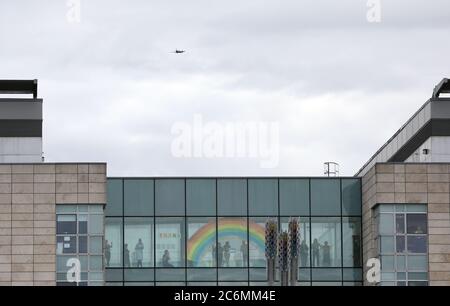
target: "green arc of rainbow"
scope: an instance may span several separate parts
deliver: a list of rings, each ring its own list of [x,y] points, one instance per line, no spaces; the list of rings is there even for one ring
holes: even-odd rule
[[[216,238],[216,222],[209,222],[200,228],[187,242],[187,259],[195,266],[207,252],[211,252]],[[238,238],[241,240],[247,241],[247,220],[243,219],[234,218],[232,219],[219,219],[218,227],[217,227],[219,242],[226,238]],[[250,221],[248,226],[249,230],[249,241],[262,251],[264,251],[265,245],[265,231],[264,227],[256,223]]]

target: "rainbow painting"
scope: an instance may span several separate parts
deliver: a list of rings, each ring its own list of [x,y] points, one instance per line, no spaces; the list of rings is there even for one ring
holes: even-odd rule
[[[200,228],[189,240],[187,244],[187,256],[188,260],[195,265],[196,263],[200,262],[207,252],[211,252],[212,248],[215,243],[216,235],[216,222],[209,222]],[[238,218],[228,218],[224,219],[219,219],[217,228],[219,241],[223,241],[226,239],[238,239],[247,241],[247,220]],[[256,247],[264,252],[265,244],[265,226],[249,221],[249,239],[250,243],[256,246]]]

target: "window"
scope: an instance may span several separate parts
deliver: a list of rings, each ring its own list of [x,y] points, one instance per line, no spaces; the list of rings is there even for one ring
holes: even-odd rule
[[[280,179],[280,214],[283,216],[306,216],[310,214],[309,209],[309,179]]]
[[[211,216],[216,215],[216,184],[215,180],[211,179],[187,179],[186,182],[186,192],[187,196],[186,201],[187,215],[196,216]]]
[[[159,218],[156,218],[156,263],[157,267],[167,268],[178,267],[185,267],[185,258],[184,254],[185,246],[185,229],[184,218],[178,217],[163,217]]]
[[[125,240],[123,250],[123,267],[130,267],[139,268],[148,267],[153,267],[154,263],[153,262],[154,253],[153,246],[153,218],[130,218],[125,218]]]
[[[298,260],[299,260],[298,264],[299,268],[304,268],[310,266],[310,226],[309,217],[302,217],[298,218],[299,226],[299,244],[300,242],[299,251],[299,256]],[[281,217],[281,229],[288,232],[288,226],[290,218],[288,217]],[[309,269],[308,272],[309,274]]]
[[[247,218],[220,218],[218,221],[218,236],[219,246],[223,252],[223,260],[222,267],[248,267],[248,241]],[[251,240],[261,240],[261,236],[254,232],[250,232]]]
[[[77,285],[76,283],[71,283],[67,282],[67,272],[69,268],[67,265],[69,259],[76,258],[80,260],[81,268],[81,280],[77,286],[94,285],[102,285],[104,280],[103,271],[103,250],[102,246],[103,242],[103,205],[56,205],[56,225],[57,231],[56,240],[57,268],[57,286],[72,285]]]
[[[227,216],[236,215],[238,216],[247,215],[247,183],[246,179],[217,179],[218,207],[218,215],[223,216]]]
[[[126,216],[153,216],[154,210],[154,195],[153,197],[154,189],[153,191],[154,185],[153,180],[141,179],[125,179],[124,182],[124,208]]]
[[[345,216],[350,216],[361,215],[361,181],[358,179],[342,179],[342,214]]]
[[[252,267],[262,267],[260,268],[266,267],[265,246],[265,242],[261,243],[255,239],[251,239],[249,242],[249,266]],[[255,217],[253,218],[249,218],[249,230],[251,231],[263,233],[265,232],[265,226],[266,222],[269,217]]]
[[[361,218],[357,217],[343,217],[343,235],[342,239],[343,249],[343,267],[358,267],[362,266],[361,243]]]
[[[107,179],[107,200],[108,202],[106,206],[106,216],[121,216],[123,213],[123,181],[120,179]]]
[[[311,259],[312,267],[337,267],[341,266],[341,223],[340,218],[332,217],[311,217],[311,231],[312,235],[311,240]]]
[[[104,251],[105,255],[105,263],[106,267],[122,267],[122,260],[123,256],[122,249],[122,237],[123,229],[122,218],[108,217],[110,218],[106,218],[105,233]]]
[[[426,206],[410,204],[402,205],[379,205],[375,211],[379,229],[378,246],[381,262],[382,274],[381,285],[393,285],[402,286],[427,285],[428,276],[427,241],[427,219]]]
[[[160,216],[181,216],[185,215],[185,184],[184,180],[180,179],[162,179],[155,181],[155,204],[156,214]]]
[[[216,244],[216,218],[196,217],[188,218],[187,233],[188,240],[187,241],[187,261],[188,267],[210,267],[223,266],[224,262],[224,246],[220,243]]]
[[[252,216],[269,216],[278,214],[278,181],[275,179],[248,179],[249,207],[249,214]]]
[[[340,179],[311,179],[311,215],[322,216],[337,216],[341,215],[340,184]]]

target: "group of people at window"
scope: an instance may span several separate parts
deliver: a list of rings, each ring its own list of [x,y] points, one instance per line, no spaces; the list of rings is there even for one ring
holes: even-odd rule
[[[213,266],[222,267],[230,267],[230,260],[232,251],[232,247],[229,241],[226,241],[223,246],[221,242],[217,242],[217,246],[214,245],[211,247],[213,263]],[[240,258],[235,259],[236,265],[238,265],[239,260],[241,266],[246,266],[248,255],[248,245],[246,241],[242,240],[239,250],[240,252]]]
[[[141,238],[139,238],[134,248],[134,252],[132,253],[133,261],[133,266],[138,267],[143,267],[144,251],[144,245]],[[106,267],[110,266],[111,254],[111,250],[113,247],[113,243],[108,241],[109,240],[105,240],[105,255]],[[123,255],[124,257],[124,267],[128,267],[132,266],[131,264],[130,255],[130,251],[126,242],[124,245]]]
[[[326,267],[331,266],[331,245],[325,240],[323,244],[319,243],[318,239],[314,239],[311,247],[312,255],[311,259],[312,259],[311,263],[313,267],[318,267],[322,266]],[[302,267],[309,266],[309,249],[308,245],[304,239],[300,245],[300,262]]]

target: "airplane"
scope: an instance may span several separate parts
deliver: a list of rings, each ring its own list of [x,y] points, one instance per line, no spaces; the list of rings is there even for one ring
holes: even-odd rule
[[[172,53],[181,54],[187,52],[184,50],[179,50],[177,49]]]

